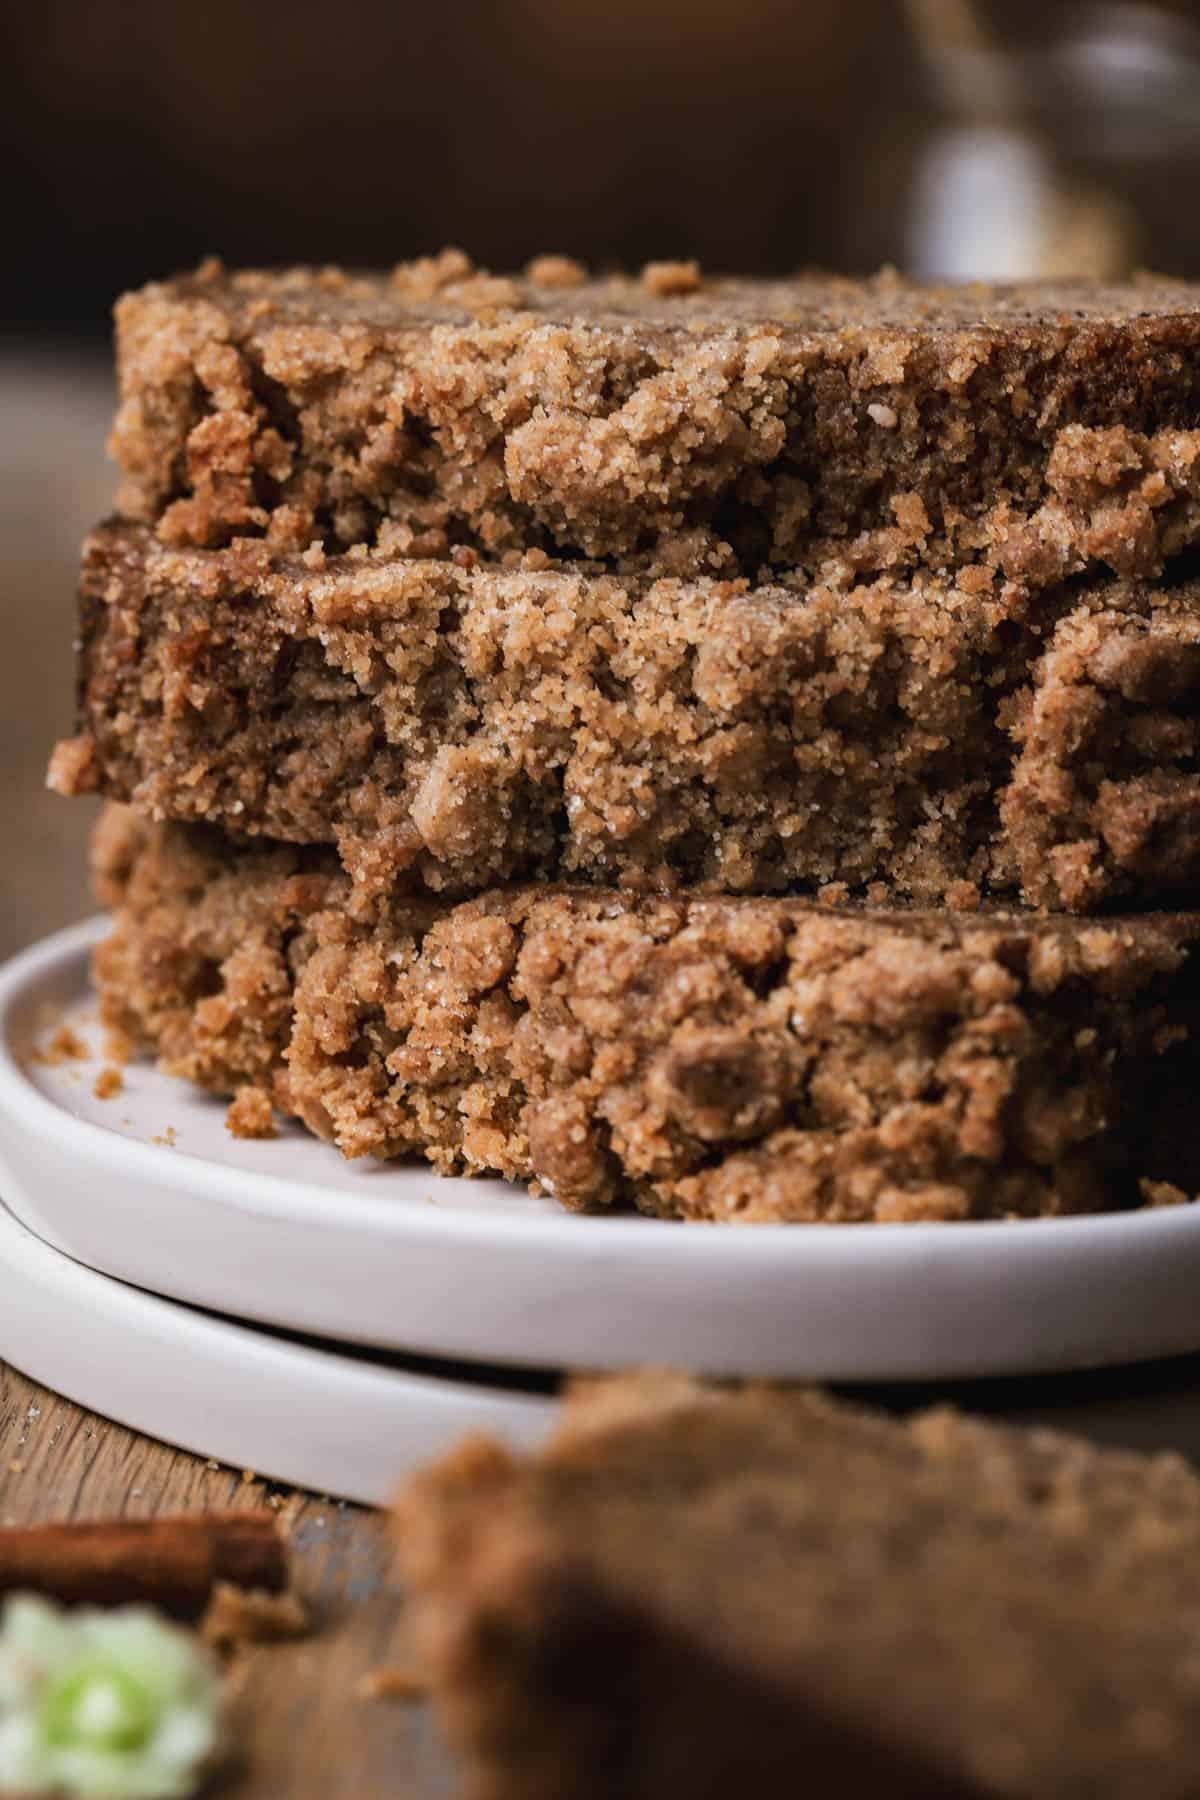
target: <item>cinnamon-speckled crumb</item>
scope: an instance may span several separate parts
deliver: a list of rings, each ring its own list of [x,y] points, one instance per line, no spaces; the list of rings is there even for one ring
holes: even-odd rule
[[[1174,1206],[1191,1203],[1196,1197],[1194,1193],[1190,1194],[1169,1182],[1143,1179],[1140,1185],[1144,1202],[1147,1206],[1156,1207]]]
[[[548,289],[560,288],[569,289],[583,285],[588,280],[588,272],[585,266],[573,258],[559,254],[544,254],[531,260],[524,272],[529,281],[535,285]]]
[[[866,282],[811,276],[782,281],[726,280],[677,261],[650,264],[644,276],[581,279],[564,258],[538,259],[522,277],[491,276],[454,249],[372,278],[327,269],[229,273],[216,263],[126,296],[116,308],[121,401],[112,442],[124,475],[119,510],[152,524],[169,544],[217,545],[255,534],[282,548],[359,546],[441,558],[460,542],[493,556],[530,549],[624,560],[664,574],[758,576],[763,569],[875,572],[925,565],[1000,567],[1039,587],[1092,567],[1155,576],[1167,555],[1200,537],[1200,290],[1171,280],[942,289],[916,286],[887,271]]]
[[[333,842],[361,887],[382,890],[400,883],[465,894],[501,881],[567,879],[720,892],[797,892],[840,883],[883,904],[899,896],[971,909],[985,892],[1078,912],[1194,891],[1200,882],[1200,582],[1067,582],[1032,599],[1020,584],[974,578],[881,580],[846,588],[629,578],[554,567],[505,570],[474,561],[326,558],[319,571],[250,542],[222,552],[165,550],[146,530],[119,524],[95,532],[86,550],[83,586],[83,719],[95,743],[88,780],[147,813],[303,843]]]
[[[95,765],[95,745],[91,735],[84,733],[75,737],[60,741],[53,750],[46,777],[47,785],[51,790],[65,794],[76,795],[95,791],[98,783],[98,772]]]
[[[641,278],[643,286],[649,294],[659,298],[698,293],[704,285],[699,263],[694,260],[650,261],[643,268]]]
[[[225,1123],[227,1129],[236,1139],[271,1139],[277,1135],[270,1098],[264,1091],[246,1084],[237,1090],[227,1110]]]
[[[58,1027],[46,1043],[37,1047],[32,1054],[32,1061],[43,1066],[57,1067],[70,1062],[87,1060],[91,1054],[88,1045],[71,1026],[64,1024]]]

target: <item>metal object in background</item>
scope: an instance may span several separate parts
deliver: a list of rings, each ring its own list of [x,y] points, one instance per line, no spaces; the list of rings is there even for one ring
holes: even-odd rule
[[[1147,172],[1200,157],[1200,29],[1150,5],[1095,5],[1074,10],[1044,44],[1012,47],[992,32],[974,0],[908,0],[908,11],[944,118],[915,160],[907,259],[916,272],[933,278],[1006,280],[1055,275],[1115,276],[1126,272],[1148,250],[1138,222],[1136,191]]]
[[[1117,277],[1136,259],[1136,235],[1121,205],[1100,190],[1071,183],[1063,179],[1052,153],[1029,132],[998,124],[950,127],[937,134],[917,160],[914,172],[913,215],[908,262],[915,273],[933,279],[1006,281],[1060,276]]]
[[[1178,155],[1195,154],[1200,142],[1200,26],[1150,5],[1110,4],[1091,6],[1074,15],[1075,25],[1030,68],[1031,94],[1048,122],[1056,116],[1059,128],[1084,154],[1100,162],[1131,161],[1161,164]]]

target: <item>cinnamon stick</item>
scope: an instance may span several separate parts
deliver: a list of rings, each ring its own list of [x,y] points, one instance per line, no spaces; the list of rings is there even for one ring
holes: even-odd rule
[[[0,1528],[0,1594],[20,1590],[38,1593],[66,1604],[108,1605],[147,1602],[178,1619],[192,1620],[202,1616],[217,1582],[228,1582],[239,1588],[281,1593],[288,1585],[288,1545],[275,1515],[265,1510],[168,1517],[150,1520]]]

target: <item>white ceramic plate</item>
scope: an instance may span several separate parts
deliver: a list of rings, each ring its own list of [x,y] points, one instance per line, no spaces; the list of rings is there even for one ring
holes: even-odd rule
[[[105,928],[97,921],[46,940],[0,972],[0,1194],[32,1230],[80,1263],[176,1299],[326,1338],[484,1363],[581,1368],[664,1362],[710,1373],[876,1381],[939,1380],[1110,1365],[1200,1350],[1200,1207],[1037,1222],[871,1226],[690,1226],[630,1217],[577,1217],[499,1181],[440,1180],[423,1167],[351,1163],[298,1130],[271,1142],[235,1141],[224,1129],[224,1108],[144,1065],[127,1069],[125,1093],[104,1102],[92,1096],[98,1061],[45,1066],[30,1058],[48,1009],[63,1008],[88,1033],[87,951]]]
[[[556,1407],[550,1398],[465,1379],[446,1378],[278,1337],[151,1296],[84,1268],[42,1243],[0,1205],[0,1358],[75,1402],[171,1444],[294,1485],[365,1503],[385,1503],[404,1476],[469,1432],[486,1428],[518,1446],[534,1446],[549,1428]]]
[[[487,1430],[519,1448],[535,1448],[553,1426],[556,1409],[548,1376],[514,1389],[499,1372],[363,1353],[274,1334],[157,1298],[76,1264],[40,1241],[0,1205],[0,1359],[89,1409],[189,1451],[293,1485],[368,1504],[384,1504],[407,1474],[472,1431]],[[1190,1358],[1120,1372],[977,1384],[940,1396],[1015,1423],[1047,1426],[1148,1453],[1171,1449],[1200,1461],[1200,1362]],[[885,1405],[925,1403],[926,1393],[873,1390],[864,1397]]]

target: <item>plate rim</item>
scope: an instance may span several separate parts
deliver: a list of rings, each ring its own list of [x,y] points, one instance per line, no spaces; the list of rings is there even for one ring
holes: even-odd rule
[[[402,1408],[417,1408],[418,1433],[436,1433],[444,1450],[475,1429],[527,1444],[551,1430],[560,1409],[556,1397],[471,1381],[467,1364],[461,1377],[387,1365],[358,1351],[340,1355],[337,1344],[303,1341],[149,1291],[86,1265],[44,1241],[0,1200],[0,1280],[13,1275],[24,1286],[27,1302],[8,1315],[25,1324],[31,1294],[42,1312],[51,1305],[36,1347],[29,1353],[1,1327],[2,1353],[15,1369],[79,1407],[198,1457],[216,1455],[229,1466],[254,1467],[267,1479],[375,1506],[386,1503],[407,1473],[441,1451],[427,1443],[417,1457],[402,1450]],[[221,1362],[249,1372],[244,1400],[231,1405],[227,1386],[221,1386],[219,1408],[212,1410],[213,1388],[187,1393],[187,1415],[218,1419],[206,1443],[207,1424],[194,1422],[176,1435],[165,1428],[168,1399],[146,1400],[155,1374],[136,1367],[126,1388],[114,1377],[111,1408],[96,1391],[105,1381],[104,1366],[88,1357],[94,1331],[163,1342],[193,1370],[206,1366],[212,1383],[221,1381]],[[330,1459],[319,1480],[306,1478],[319,1472],[312,1458],[311,1413],[280,1415],[274,1401],[289,1383],[301,1394],[323,1388],[322,1404],[342,1417],[355,1407],[389,1417],[396,1449],[394,1473],[366,1478],[367,1465],[386,1461],[375,1444],[348,1480],[341,1450],[316,1451]],[[236,1438],[246,1453],[259,1441],[266,1454],[230,1455]],[[87,1380],[63,1374],[83,1362],[89,1371]],[[61,1316],[70,1315],[71,1331],[61,1331]],[[270,1446],[272,1429],[283,1459]]]
[[[720,1234],[722,1260],[774,1257],[785,1242],[807,1258],[842,1257],[852,1242],[858,1255],[873,1256],[871,1246],[903,1245],[913,1253],[968,1240],[979,1246],[989,1241],[1024,1250],[1034,1238],[1045,1246],[1047,1232],[1061,1245],[1112,1238],[1115,1248],[1130,1235],[1192,1238],[1200,1229],[1200,1201],[1178,1206],[1033,1219],[846,1223],[802,1222],[673,1221],[626,1214],[562,1212],[484,1221],[475,1211],[458,1213],[441,1208],[399,1208],[385,1195],[337,1193],[312,1177],[286,1178],[256,1169],[237,1169],[237,1199],[230,1198],[230,1168],[180,1147],[174,1148],[172,1186],[186,1184],[194,1195],[243,1211],[294,1217],[319,1225],[335,1205],[338,1227],[387,1232],[390,1226],[415,1237],[476,1239],[481,1229],[543,1246],[602,1232],[606,1248],[618,1248],[626,1239],[643,1250],[669,1233],[675,1257],[710,1257],[714,1232]],[[145,1177],[161,1177],[160,1147],[132,1139],[74,1113],[41,1091],[12,1044],[13,1015],[39,985],[68,976],[73,965],[82,965],[82,987],[89,987],[86,959],[111,926],[109,915],[99,914],[43,938],[0,965],[0,1121],[28,1134],[42,1128],[78,1145],[79,1153],[112,1169],[130,1166]],[[460,1181],[475,1189],[503,1177],[441,1176],[427,1164],[418,1164],[431,1182]]]

